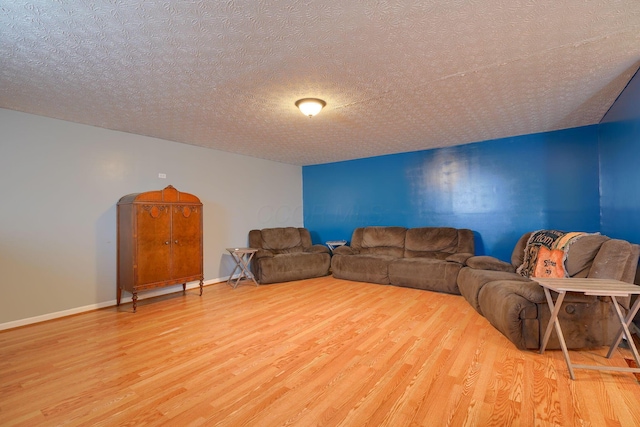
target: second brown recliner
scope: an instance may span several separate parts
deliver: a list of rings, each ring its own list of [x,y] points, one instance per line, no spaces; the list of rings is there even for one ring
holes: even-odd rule
[[[286,227],[268,228],[260,230],[250,230],[249,235],[249,246],[258,250],[252,259],[250,267],[258,283],[263,284],[291,281],[324,276],[328,275],[331,261],[329,249],[323,245],[313,245],[311,239],[309,231],[304,228]]]

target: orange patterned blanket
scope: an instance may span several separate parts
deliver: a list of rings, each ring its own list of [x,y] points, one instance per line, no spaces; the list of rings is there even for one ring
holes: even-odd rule
[[[555,277],[557,278],[568,277],[565,267],[565,263],[569,247],[574,241],[583,236],[589,234],[582,232],[571,232],[567,233],[555,230],[540,230],[531,234],[529,239],[525,248],[524,260],[522,265],[518,267],[517,272],[526,277]]]

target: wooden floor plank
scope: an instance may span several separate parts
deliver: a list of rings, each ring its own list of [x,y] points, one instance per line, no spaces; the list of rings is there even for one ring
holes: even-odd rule
[[[134,425],[228,426],[249,425],[350,426],[361,425],[406,426],[603,425],[640,426],[640,386],[633,375],[626,373],[576,370],[576,381],[571,381],[561,352],[519,351],[460,296],[348,281],[328,277],[259,287],[242,285],[234,289],[224,283],[207,286],[201,298],[194,290],[140,301],[135,315],[128,304],[0,332],[0,426],[84,425],[89,426]],[[604,348],[570,353],[575,362],[624,367],[630,351],[620,348],[609,361]]]

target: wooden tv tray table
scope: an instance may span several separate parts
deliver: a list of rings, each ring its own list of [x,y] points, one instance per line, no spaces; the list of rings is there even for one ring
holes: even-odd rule
[[[640,295],[640,286],[616,280],[605,279],[573,278],[532,278],[542,286],[551,312],[551,316],[540,347],[540,354],[543,354],[547,344],[553,327],[555,327],[571,379],[575,380],[573,368],[611,371],[640,372],[640,357],[628,327],[640,307],[640,296],[635,302],[625,318],[615,297],[626,297],[632,295]],[[567,292],[578,292],[587,295],[610,297],[621,324],[621,327],[606,356],[610,359],[614,351],[620,343],[624,334],[635,359],[637,368],[630,368],[592,365],[577,365],[571,363],[565,341],[558,318],[561,305]],[[559,294],[555,305],[550,293],[551,289]]]
[[[242,279],[251,279],[256,286],[259,286],[249,268],[249,263],[254,255],[259,249],[243,247],[245,248],[225,248],[231,255],[236,264],[228,279],[227,283],[235,289]],[[239,269],[239,275],[233,284],[233,276]]]

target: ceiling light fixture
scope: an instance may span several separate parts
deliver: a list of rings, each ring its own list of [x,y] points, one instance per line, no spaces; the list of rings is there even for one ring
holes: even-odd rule
[[[306,98],[298,100],[294,103],[300,110],[303,114],[309,117],[312,117],[319,113],[322,109],[322,108],[326,106],[326,102],[320,99],[314,98]]]

